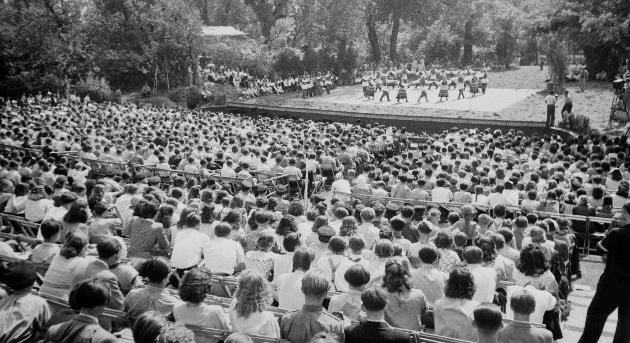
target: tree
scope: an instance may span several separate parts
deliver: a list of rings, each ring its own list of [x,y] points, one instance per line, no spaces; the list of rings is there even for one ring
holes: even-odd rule
[[[261,32],[267,44],[271,38],[271,30],[278,19],[285,18],[288,14],[288,7],[291,0],[245,0],[245,4],[251,7],[260,23]]]
[[[381,61],[381,55],[379,42],[378,38],[377,27],[377,5],[375,0],[366,0],[365,9],[365,17],[367,32],[367,36],[370,44],[372,61],[375,65],[379,65]]]
[[[517,50],[517,42],[519,34],[517,29],[520,25],[519,19],[522,14],[519,9],[506,2],[497,2],[497,3],[493,12],[493,37],[497,62],[501,64],[507,69],[516,56]]]

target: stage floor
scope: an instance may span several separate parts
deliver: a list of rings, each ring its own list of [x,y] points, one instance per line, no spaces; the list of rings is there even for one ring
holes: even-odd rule
[[[414,117],[418,119],[425,118],[457,119],[501,121],[514,121],[540,123],[545,121],[545,113],[530,113],[526,116],[522,116],[522,111],[513,111],[509,109],[519,104],[527,106],[527,102],[538,102],[537,91],[532,89],[514,89],[488,88],[485,95],[479,94],[472,98],[466,89],[465,93],[467,97],[457,100],[458,91],[451,89],[449,93],[449,100],[439,101],[438,90],[434,88],[428,91],[429,103],[423,99],[421,103],[417,103],[420,91],[412,87],[407,90],[408,102],[396,103],[396,91],[390,91],[390,102],[379,100],[381,93],[377,92],[375,100],[364,98],[361,86],[347,86],[334,89],[330,94],[302,99],[300,93],[292,93],[266,96],[252,99],[240,99],[230,104],[237,104],[281,107],[285,108],[324,111],[335,111],[361,113],[379,115],[387,115],[397,117]]]

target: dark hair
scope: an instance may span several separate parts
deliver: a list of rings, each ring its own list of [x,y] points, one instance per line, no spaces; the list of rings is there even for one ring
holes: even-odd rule
[[[494,241],[490,237],[484,236],[480,236],[474,240],[474,244],[482,250],[483,255],[482,262],[493,262],[497,256]]]
[[[355,287],[361,287],[367,284],[370,280],[370,273],[365,267],[360,264],[354,264],[347,269],[344,274],[344,279],[350,286]]]
[[[204,270],[194,268],[186,273],[182,279],[182,283],[180,287],[179,295],[181,300],[188,302],[197,304],[202,302],[205,299],[206,295],[210,290],[210,273]]]
[[[49,241],[57,234],[63,229],[62,224],[61,222],[55,220],[49,219],[44,221],[43,221],[40,226],[40,231],[42,235],[43,238],[47,241]]]
[[[429,246],[425,246],[419,250],[418,255],[421,261],[422,262],[426,264],[432,264],[438,259],[439,255],[436,249],[433,248]]]
[[[119,253],[122,247],[122,246],[119,240],[113,237],[107,237],[100,241],[97,245],[97,250],[99,258],[106,259],[111,257]]]
[[[393,256],[393,245],[391,241],[390,240],[380,239],[375,245],[374,250],[375,254],[378,258],[382,258],[389,257]]]
[[[481,305],[474,310],[473,313],[475,326],[480,330],[494,332],[500,329],[502,324],[502,313],[497,307],[490,305]]]
[[[385,268],[385,274],[383,277],[383,281],[382,286],[387,289],[387,291],[391,293],[409,291],[411,288],[409,281],[409,271],[406,266],[397,260],[393,260],[386,263]]]
[[[313,251],[306,248],[298,248],[294,253],[292,260],[292,267],[293,271],[300,269],[306,271],[310,269],[311,264],[315,258],[315,255]]]
[[[68,210],[68,212],[64,215],[63,220],[64,222],[72,224],[75,223],[87,223],[89,216],[87,210],[87,204],[81,201],[74,201]]]
[[[135,343],[156,343],[157,339],[165,325],[168,323],[164,315],[157,311],[146,311],[136,318],[132,328],[132,332]]]
[[[284,215],[280,220],[277,227],[276,232],[279,236],[285,236],[289,233],[293,232],[297,232],[297,225],[295,221],[295,217],[291,215]]]
[[[294,252],[296,248],[297,247],[301,245],[300,237],[300,233],[294,232],[286,235],[283,240],[282,244],[284,248],[287,252]]]
[[[68,259],[76,257],[83,251],[88,244],[89,240],[85,233],[77,229],[73,230],[66,233],[64,243],[60,250],[59,255]]]
[[[436,234],[434,241],[435,246],[438,248],[447,249],[451,247],[453,243],[453,236],[449,233],[441,231]]]
[[[538,276],[540,275],[549,269],[549,264],[542,249],[539,245],[535,244],[530,244],[521,251],[519,262],[517,268],[520,272],[528,276]]]
[[[69,302],[71,302],[74,308],[80,309],[85,308],[91,309],[94,308],[107,305],[109,302],[111,291],[107,282],[93,278],[84,281],[76,285],[71,292],[69,298]]]
[[[457,267],[450,272],[445,288],[445,296],[452,298],[468,299],[472,299],[475,292],[475,287],[474,278],[472,274],[469,269],[461,267]]]
[[[147,279],[151,282],[157,283],[161,282],[169,276],[171,269],[170,265],[167,261],[162,258],[157,257],[153,257],[143,263],[139,270],[139,275]]]
[[[139,211],[139,217],[140,217],[144,219],[153,219],[156,215],[158,211],[158,206],[155,202],[149,201],[143,201],[141,207]]]
[[[304,208],[303,204],[299,201],[292,201],[289,206],[287,212],[289,214],[296,217],[300,216],[304,214]]]
[[[361,300],[365,308],[369,311],[380,311],[384,310],[387,304],[387,295],[382,288],[374,286],[369,288],[362,292],[361,296]]]
[[[510,243],[512,240],[514,236],[513,237],[513,233],[510,229],[506,228],[502,228],[498,230],[497,233],[503,236],[505,240],[505,243]]]
[[[197,214],[193,212],[194,213],[189,213],[184,219],[184,223],[185,227],[192,228],[196,228],[200,225],[201,221],[200,216]]]
[[[220,222],[215,226],[214,230],[215,236],[220,237],[228,237],[232,231],[232,227],[229,223],[225,222]]]
[[[346,250],[347,246],[346,241],[344,241],[341,237],[337,236],[333,236],[329,241],[328,243],[328,247],[330,251],[337,254],[342,253]]]

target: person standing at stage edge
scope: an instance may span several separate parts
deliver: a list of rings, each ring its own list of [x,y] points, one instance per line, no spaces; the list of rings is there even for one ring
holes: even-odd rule
[[[630,343],[630,295],[628,291],[630,287],[630,246],[630,201],[623,204],[621,217],[618,223],[619,227],[610,230],[603,240],[596,245],[607,253],[605,269],[599,280],[595,294],[588,309],[583,333],[578,343],[597,343],[608,317],[614,310],[618,308],[618,318],[613,343]]]
[[[549,127],[553,126],[555,122],[555,115],[556,99],[552,91],[551,90],[545,99],[545,102],[547,106],[547,111],[546,126]]]

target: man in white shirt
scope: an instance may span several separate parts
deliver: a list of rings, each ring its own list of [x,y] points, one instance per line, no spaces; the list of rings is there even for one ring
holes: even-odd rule
[[[214,274],[223,275],[232,275],[236,272],[245,268],[245,255],[242,246],[237,242],[229,238],[231,234],[231,225],[224,223],[219,223],[215,228],[215,238],[206,243],[203,247],[204,263],[204,267]]]
[[[431,200],[435,202],[444,203],[448,203],[453,199],[453,195],[450,189],[446,188],[446,179],[438,179],[436,183],[436,187],[431,192]]]
[[[173,250],[171,257],[171,266],[180,270],[186,270],[197,266],[201,260],[201,256],[203,251],[203,247],[208,244],[210,240],[209,236],[203,233],[199,232],[201,221],[199,215],[192,213],[184,218],[184,227],[178,231],[173,243],[172,241]]]
[[[508,286],[506,290],[507,293],[506,318],[511,319],[515,319],[514,312],[511,307],[512,294],[523,292],[523,290],[530,293],[535,298],[535,308],[533,313],[531,313],[529,322],[533,323],[542,324],[544,313],[554,309],[557,301],[555,297],[548,291],[538,289],[532,285],[528,285],[524,287],[518,286]]]
[[[349,182],[343,178],[343,174],[340,172],[335,175],[335,180],[331,186],[331,192],[333,196],[338,198],[344,201],[350,201],[350,195],[343,195],[338,193],[342,193],[347,194],[351,193],[351,187]]]
[[[556,98],[553,93],[553,91],[550,91],[549,96],[548,94],[545,98],[545,102],[547,106],[547,111],[546,126],[549,127],[553,126],[555,121],[555,116]]]
[[[331,238],[328,244],[329,252],[320,257],[316,264],[316,268],[320,270],[325,277],[331,282],[331,290],[344,292],[348,290],[348,285],[344,278],[345,271],[352,262],[345,256],[345,253],[347,246],[345,241],[340,236],[336,236]]]
[[[475,292],[473,296],[473,300],[483,303],[486,302],[491,304],[494,299],[494,294],[496,287],[496,281],[497,275],[495,269],[490,267],[482,267],[482,261],[483,253],[481,249],[475,246],[470,246],[464,249],[463,256],[467,266],[474,278],[475,288]]]

